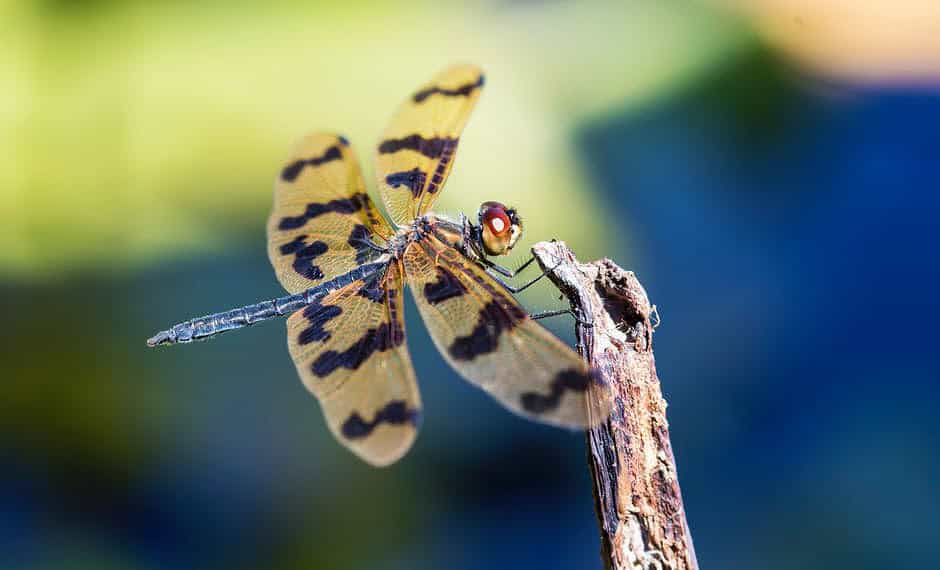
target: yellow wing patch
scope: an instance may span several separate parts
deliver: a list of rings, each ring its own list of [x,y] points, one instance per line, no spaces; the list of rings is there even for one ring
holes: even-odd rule
[[[484,75],[479,67],[471,65],[458,65],[446,69],[417,91],[399,107],[378,146],[376,157],[376,170],[380,192],[389,214],[396,223],[402,225],[428,211],[445,182],[452,167],[460,135],[479,96],[484,83]]]
[[[328,425],[336,438],[365,461],[376,466],[390,465],[406,453],[416,437],[421,411],[420,396],[405,340],[402,297],[403,287],[400,264],[393,262],[387,269],[331,292],[318,301],[295,313],[288,320],[288,348],[303,382],[319,401]]]
[[[583,428],[604,420],[608,412],[607,403],[588,411],[585,395],[598,378],[572,349],[530,318],[514,297],[484,271],[457,251],[447,246],[431,235],[425,241],[411,245],[404,257],[406,275],[418,308],[437,348],[454,369],[465,378],[483,389],[511,410],[530,419],[559,426]]]
[[[336,134],[312,134],[299,141],[294,147],[276,182],[273,209],[267,225],[269,258],[282,285],[291,293],[300,292],[375,259],[382,254],[376,246],[393,233],[377,210],[366,192],[357,158],[346,140]]]

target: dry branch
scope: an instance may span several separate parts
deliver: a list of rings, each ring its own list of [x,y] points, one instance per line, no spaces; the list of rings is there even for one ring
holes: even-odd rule
[[[579,352],[600,373],[604,383],[589,397],[612,401],[612,411],[607,420],[587,433],[588,459],[593,479],[596,512],[600,528],[602,558],[607,569],[618,570],[654,569],[697,570],[698,566],[683,506],[665,413],[666,407],[656,372],[652,344],[653,327],[650,318],[654,311],[642,286],[633,273],[622,269],[608,259],[586,264],[580,264],[563,242],[540,242],[533,247],[533,253],[548,276],[568,299],[572,310],[577,316],[576,331]]]

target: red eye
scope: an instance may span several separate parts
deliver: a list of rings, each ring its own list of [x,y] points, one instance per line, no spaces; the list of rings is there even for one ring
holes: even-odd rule
[[[493,206],[486,210],[483,215],[483,221],[494,235],[500,236],[506,234],[510,229],[510,220],[502,207]]]

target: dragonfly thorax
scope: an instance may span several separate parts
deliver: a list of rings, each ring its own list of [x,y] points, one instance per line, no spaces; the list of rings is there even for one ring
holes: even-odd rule
[[[396,258],[401,258],[410,245],[421,241],[428,236],[432,236],[447,245],[467,254],[466,245],[472,237],[474,226],[467,221],[465,216],[461,215],[459,220],[454,220],[442,215],[429,212],[412,221],[409,225],[402,227],[388,241],[386,248],[391,255]]]
[[[429,212],[415,219],[411,224],[400,229],[389,241],[386,247],[391,255],[396,258],[401,258],[410,244],[418,242],[430,236],[472,258],[478,259],[493,255],[506,255],[512,250],[522,233],[522,222],[515,210],[497,202],[483,202],[478,213],[478,225],[474,224],[462,213],[457,220],[441,215]]]

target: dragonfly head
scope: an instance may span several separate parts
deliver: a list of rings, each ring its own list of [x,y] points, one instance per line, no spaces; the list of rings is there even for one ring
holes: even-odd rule
[[[480,239],[483,250],[489,255],[505,255],[509,253],[521,236],[523,230],[522,221],[515,209],[506,207],[503,203],[492,201],[481,203],[478,215],[478,221],[480,225]]]

